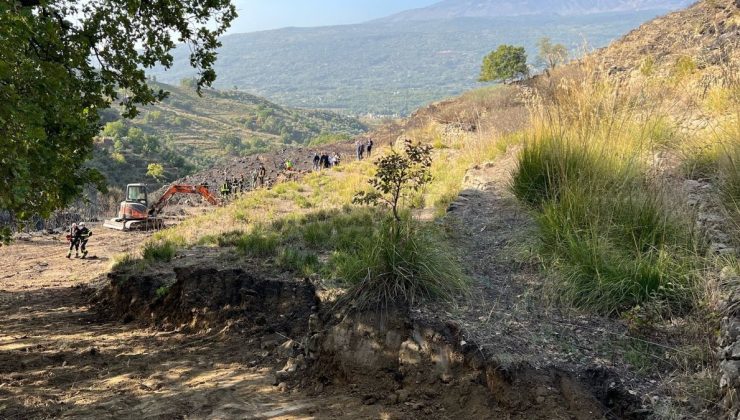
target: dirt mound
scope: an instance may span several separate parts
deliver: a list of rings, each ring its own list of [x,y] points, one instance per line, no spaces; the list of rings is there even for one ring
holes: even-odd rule
[[[309,316],[316,307],[315,290],[311,283],[269,279],[238,269],[219,270],[212,268],[187,267],[174,269],[174,283],[165,276],[158,274],[133,275],[119,272],[109,274],[110,284],[104,292],[99,307],[115,318],[125,321],[139,320],[165,329],[182,328],[192,331],[198,331],[234,323],[242,329],[254,329],[262,331],[280,332],[292,337],[304,336]]]

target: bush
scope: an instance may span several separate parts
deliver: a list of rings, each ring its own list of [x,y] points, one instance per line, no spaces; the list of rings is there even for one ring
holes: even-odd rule
[[[331,239],[332,235],[332,224],[328,222],[312,222],[303,226],[303,239],[310,247],[325,247]]]
[[[679,222],[668,216],[660,200],[641,193],[635,194],[608,192],[602,195],[584,188],[567,188],[558,201],[548,202],[538,216],[543,252],[562,272],[562,296],[576,305],[605,314],[616,314],[652,299],[664,300],[673,311],[684,312],[692,303],[695,278],[694,270],[698,268],[690,236],[682,235]]]
[[[386,308],[400,304],[413,304],[419,301],[435,300],[449,302],[467,291],[468,281],[450,250],[445,247],[437,232],[423,228],[406,216],[399,222],[389,218],[381,222],[372,236],[363,238],[352,251],[336,252],[330,260],[334,275],[351,286],[349,292],[341,300],[346,303],[350,303],[357,309],[369,309]]]
[[[543,255],[562,272],[561,296],[578,306],[588,308],[604,314],[616,314],[652,299],[664,300],[673,311],[684,311],[692,304],[695,275],[698,263],[691,224],[673,213],[660,192],[649,186],[636,159],[606,153],[610,149],[572,142],[558,137],[544,137],[525,146],[519,158],[519,166],[513,177],[512,190],[518,198],[536,209]]]
[[[609,168],[605,161],[587,148],[573,144],[559,137],[545,137],[526,145],[519,156],[518,165],[513,177],[512,190],[519,199],[527,204],[536,208],[541,208],[546,201],[558,201],[562,188],[570,183],[575,185],[581,182],[594,182],[598,180],[607,180],[612,177],[608,174],[617,168]]]
[[[163,241],[149,242],[145,244],[142,253],[143,259],[149,261],[159,261],[168,262],[172,260],[176,254],[177,246],[173,242],[165,240]]]
[[[170,287],[168,286],[162,286],[158,288],[155,293],[157,298],[160,299],[164,299],[162,298],[166,297],[170,290]]]

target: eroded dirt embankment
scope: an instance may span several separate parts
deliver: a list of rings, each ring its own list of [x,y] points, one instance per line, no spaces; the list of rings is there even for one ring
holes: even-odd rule
[[[174,281],[160,273],[137,275],[126,272],[113,272],[108,275],[110,284],[100,296],[99,306],[105,309],[108,314],[126,322],[136,319],[152,323],[165,329],[185,329],[196,332],[211,328],[234,324],[241,329],[251,329],[255,332],[277,331],[289,337],[305,335],[306,321],[318,303],[313,286],[306,282],[297,282],[266,278],[238,269],[219,270],[212,268],[183,267],[174,269]]]
[[[238,269],[190,268],[175,269],[175,281],[164,291],[161,277],[126,274],[110,274],[111,281],[101,300],[102,307],[116,318],[154,324],[161,328],[187,329],[192,332],[229,326],[230,331],[242,333],[249,341],[260,343],[261,363],[274,365],[273,386],[279,389],[296,389],[320,399],[341,394],[353,396],[364,407],[382,411],[392,418],[410,418],[421,414],[433,418],[445,418],[477,416],[481,418],[643,418],[638,402],[622,388],[617,377],[603,369],[569,372],[556,369],[537,369],[527,363],[505,364],[505,355],[488,354],[474,343],[465,341],[463,331],[456,324],[421,318],[405,309],[382,313],[344,314],[318,301],[313,285],[305,281],[270,279]]]

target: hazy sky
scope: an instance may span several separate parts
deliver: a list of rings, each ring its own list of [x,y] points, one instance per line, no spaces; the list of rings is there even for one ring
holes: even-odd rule
[[[393,13],[413,8],[421,7],[435,3],[440,0],[234,0],[240,16],[232,25],[229,33],[238,33],[279,28],[289,26],[318,26],[357,23],[386,16]]]

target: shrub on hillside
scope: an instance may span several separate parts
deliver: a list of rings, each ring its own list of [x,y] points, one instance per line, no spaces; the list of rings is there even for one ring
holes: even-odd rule
[[[431,146],[423,144],[414,144],[409,140],[405,140],[403,153],[392,151],[375,162],[376,174],[368,181],[375,190],[371,192],[365,191],[358,192],[352,201],[357,204],[368,204],[376,206],[387,206],[396,220],[401,221],[400,211],[403,199],[420,190],[431,181],[430,168],[432,163],[431,152]]]
[[[154,261],[170,262],[174,257],[177,250],[177,245],[171,241],[165,240],[163,241],[152,241],[145,244],[142,253],[143,260],[155,262]]]
[[[347,303],[359,310],[386,308],[401,304],[413,304],[420,301],[431,300],[450,302],[467,291],[468,282],[452,252],[447,248],[437,232],[421,226],[407,215],[400,221],[390,218],[379,224],[372,236],[359,239],[353,250],[335,253],[331,261],[335,277],[343,280],[351,286],[349,292],[343,297],[342,302]]]
[[[606,191],[602,194],[586,188],[567,187],[559,200],[548,202],[537,218],[541,231],[541,240],[544,253],[561,271],[563,278],[562,288],[565,298],[578,306],[592,309],[602,314],[616,314],[653,299],[664,301],[673,311],[682,312],[691,306],[697,266],[691,237],[682,234],[679,221],[667,215],[662,201],[648,194],[620,191]]]
[[[691,225],[674,213],[661,194],[649,185],[643,174],[638,158],[611,153],[609,147],[577,142],[556,136],[544,136],[526,145],[520,155],[518,168],[513,177],[512,190],[518,198],[536,209],[543,254],[561,271],[563,296],[574,304],[606,314],[620,313],[644,302],[655,299],[665,301],[672,310],[683,311],[692,304],[696,269],[698,265]]]

